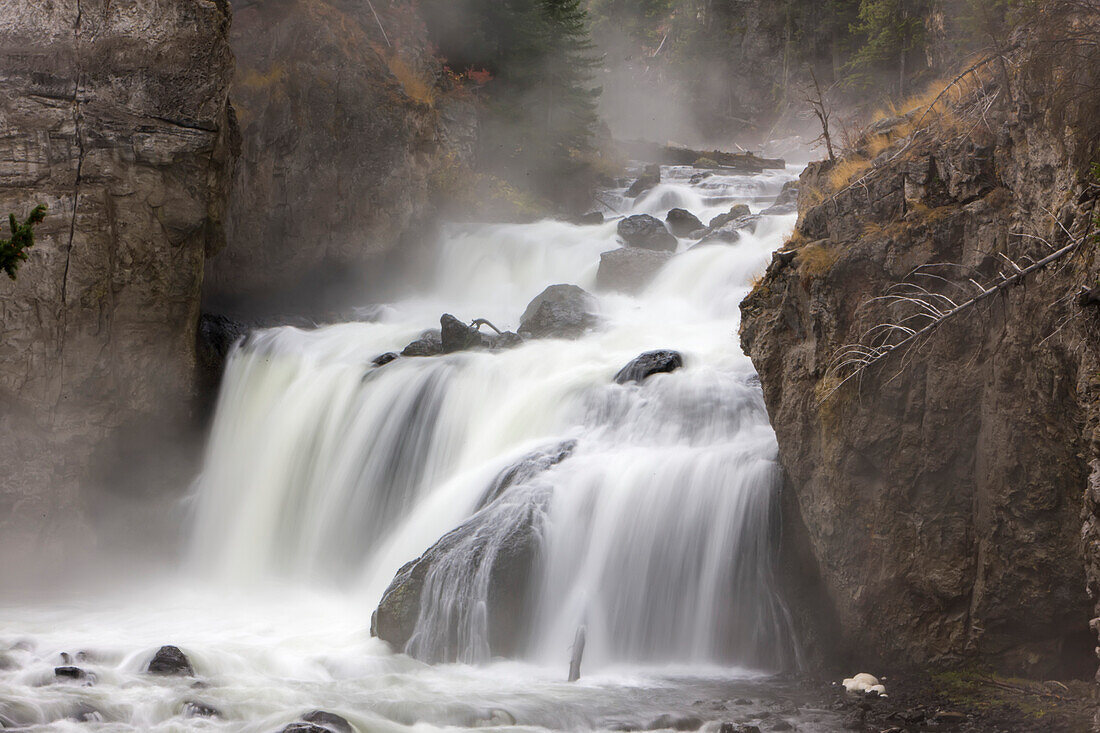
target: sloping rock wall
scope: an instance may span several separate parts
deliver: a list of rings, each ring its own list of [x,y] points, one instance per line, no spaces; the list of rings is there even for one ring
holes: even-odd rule
[[[1096,240],[1089,238],[1099,190],[1077,162],[1094,142],[1075,134],[1080,120],[1057,118],[1022,76],[1012,79],[1012,103],[995,105],[968,130],[949,114],[912,138],[898,139],[848,185],[834,172],[856,158],[811,166],[802,177],[799,228],[743,305],[742,343],[758,369],[788,480],[788,535],[812,557],[839,634],[828,653],[891,667],[978,660],[1007,670],[1037,675],[1082,673],[1092,662],[1085,564],[1096,567],[1097,540],[1082,542],[1082,509],[1091,463],[1095,467],[1100,309],[1080,302],[1077,291],[1097,285]],[[928,263],[951,263],[947,282],[921,281],[961,302],[977,292],[969,278],[990,284],[1009,266],[1000,254],[1026,265],[1073,241],[1082,242],[1072,255],[948,321],[911,349],[895,353],[842,388],[829,368],[839,351],[876,325],[900,317],[903,307],[874,299]],[[1086,509],[1085,539],[1097,528],[1094,497]]]

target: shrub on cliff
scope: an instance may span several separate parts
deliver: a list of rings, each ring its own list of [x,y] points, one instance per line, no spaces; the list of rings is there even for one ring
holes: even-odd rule
[[[44,219],[48,207],[40,204],[33,209],[30,214],[22,224],[18,223],[14,214],[9,214],[9,224],[11,231],[11,239],[0,239],[0,267],[13,281],[16,277],[16,273],[21,263],[27,259],[27,250],[34,245],[34,238],[33,227]]]

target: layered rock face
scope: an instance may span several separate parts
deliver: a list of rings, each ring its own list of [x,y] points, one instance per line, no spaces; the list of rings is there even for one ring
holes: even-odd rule
[[[269,311],[318,305],[322,281],[328,298],[339,298],[339,282],[345,282],[361,299],[368,275],[377,286],[382,261],[405,237],[414,241],[428,212],[430,179],[448,154],[457,161],[472,154],[477,124],[472,104],[437,97],[438,64],[425,53],[426,35],[415,9],[401,4],[380,7],[377,19],[367,3],[350,0],[267,0],[237,8],[231,41],[238,63],[231,94],[242,126],[243,145],[231,202],[226,250],[207,264],[206,297],[214,309]]]
[[[1011,66],[1011,74],[986,84],[1000,99],[975,121],[956,110],[911,138],[901,136],[850,182],[827,163],[811,166],[801,179],[799,228],[743,305],[742,343],[759,371],[788,483],[784,500],[786,537],[802,573],[819,576],[822,598],[801,599],[806,636],[819,651],[890,666],[980,660],[1014,672],[1074,674],[1087,670],[1092,653],[1085,566],[1098,567],[1093,499],[1089,500],[1082,546],[1082,507],[1096,450],[1100,310],[1076,298],[1079,289],[1095,287],[1100,271],[1089,232],[1099,190],[1082,167],[1091,143],[1071,109],[1057,119],[1049,99]],[[1067,257],[955,316],[905,350],[900,349],[843,386],[830,366],[846,344],[876,344],[868,330],[912,313],[912,303],[872,300],[897,283],[912,282],[915,267],[947,262],[917,284],[961,303],[979,292],[970,279],[989,285],[1014,270],[1002,254],[1024,267],[1073,242],[1081,242]],[[808,613],[806,603],[824,604]]]
[[[50,213],[36,231],[36,244],[15,281],[0,279],[0,430],[5,446],[4,470],[0,474],[0,543],[13,568],[20,560],[11,547],[27,548],[83,521],[78,487],[119,430],[160,421],[166,412],[187,410],[194,367],[194,339],[204,258],[221,246],[231,152],[231,110],[226,102],[233,61],[228,42],[230,11],[226,0],[162,0],[152,4],[128,0],[9,0],[0,14],[0,212],[25,216],[36,203],[48,204]]]

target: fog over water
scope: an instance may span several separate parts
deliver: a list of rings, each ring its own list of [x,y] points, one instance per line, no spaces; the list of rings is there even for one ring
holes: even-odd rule
[[[514,330],[528,302],[550,284],[573,283],[593,293],[601,253],[618,247],[615,221],[586,226],[557,222],[451,226],[438,245],[433,286],[368,311],[372,319],[308,330],[286,327],[253,333],[230,357],[200,474],[184,503],[188,537],[177,567],[152,586],[119,580],[110,589],[61,602],[0,606],[0,722],[44,730],[276,730],[318,707],[342,715],[361,731],[496,726],[566,730],[645,726],[663,714],[698,716],[701,721],[750,720],[782,703],[769,673],[798,667],[798,647],[773,577],[776,542],[777,451],[754,370],[738,344],[738,305],[795,223],[792,216],[766,216],[737,243],[699,246],[681,239],[678,253],[639,296],[598,293],[599,325],[578,340],[529,340],[516,348],[397,360],[375,368],[371,359],[409,343],[447,312]],[[488,642],[487,579],[478,557],[522,521],[537,526],[541,559],[531,580],[534,612],[521,620],[521,645],[513,660],[494,658]],[[634,200],[608,191],[608,212],[664,214],[673,207],[686,207],[705,222],[741,201],[761,211],[799,171],[794,167],[753,176],[714,175],[690,184],[691,169],[665,168],[662,184]],[[432,572],[409,647],[395,650],[369,634],[370,616],[397,571],[480,510],[486,527],[477,547],[458,544]],[[500,500],[484,505],[495,477],[528,455],[568,443],[569,456],[509,487]],[[682,352],[684,368],[622,386],[614,374],[639,353],[662,347]],[[197,679],[152,677],[143,671],[161,644],[177,644],[191,659]],[[582,679],[564,682],[576,629],[588,629]],[[94,684],[54,681],[63,652],[94,677]],[[802,730],[835,730],[828,714],[810,710],[797,714]],[[218,717],[193,716],[196,703],[218,709]],[[736,713],[729,707],[738,696],[754,700]]]

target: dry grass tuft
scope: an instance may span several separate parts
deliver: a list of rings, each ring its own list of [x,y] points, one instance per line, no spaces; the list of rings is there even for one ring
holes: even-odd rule
[[[854,156],[838,161],[829,172],[828,177],[829,186],[832,192],[839,191],[854,179],[861,175],[871,168],[871,161]]]
[[[383,56],[389,69],[401,85],[408,97],[415,102],[432,107],[436,101],[437,90],[433,81],[425,74],[418,72],[407,64],[399,55],[392,53],[385,53]]]
[[[812,243],[802,248],[799,252],[798,258],[801,266],[801,271],[807,276],[819,276],[828,273],[839,258],[838,254],[825,245],[818,243]]]

